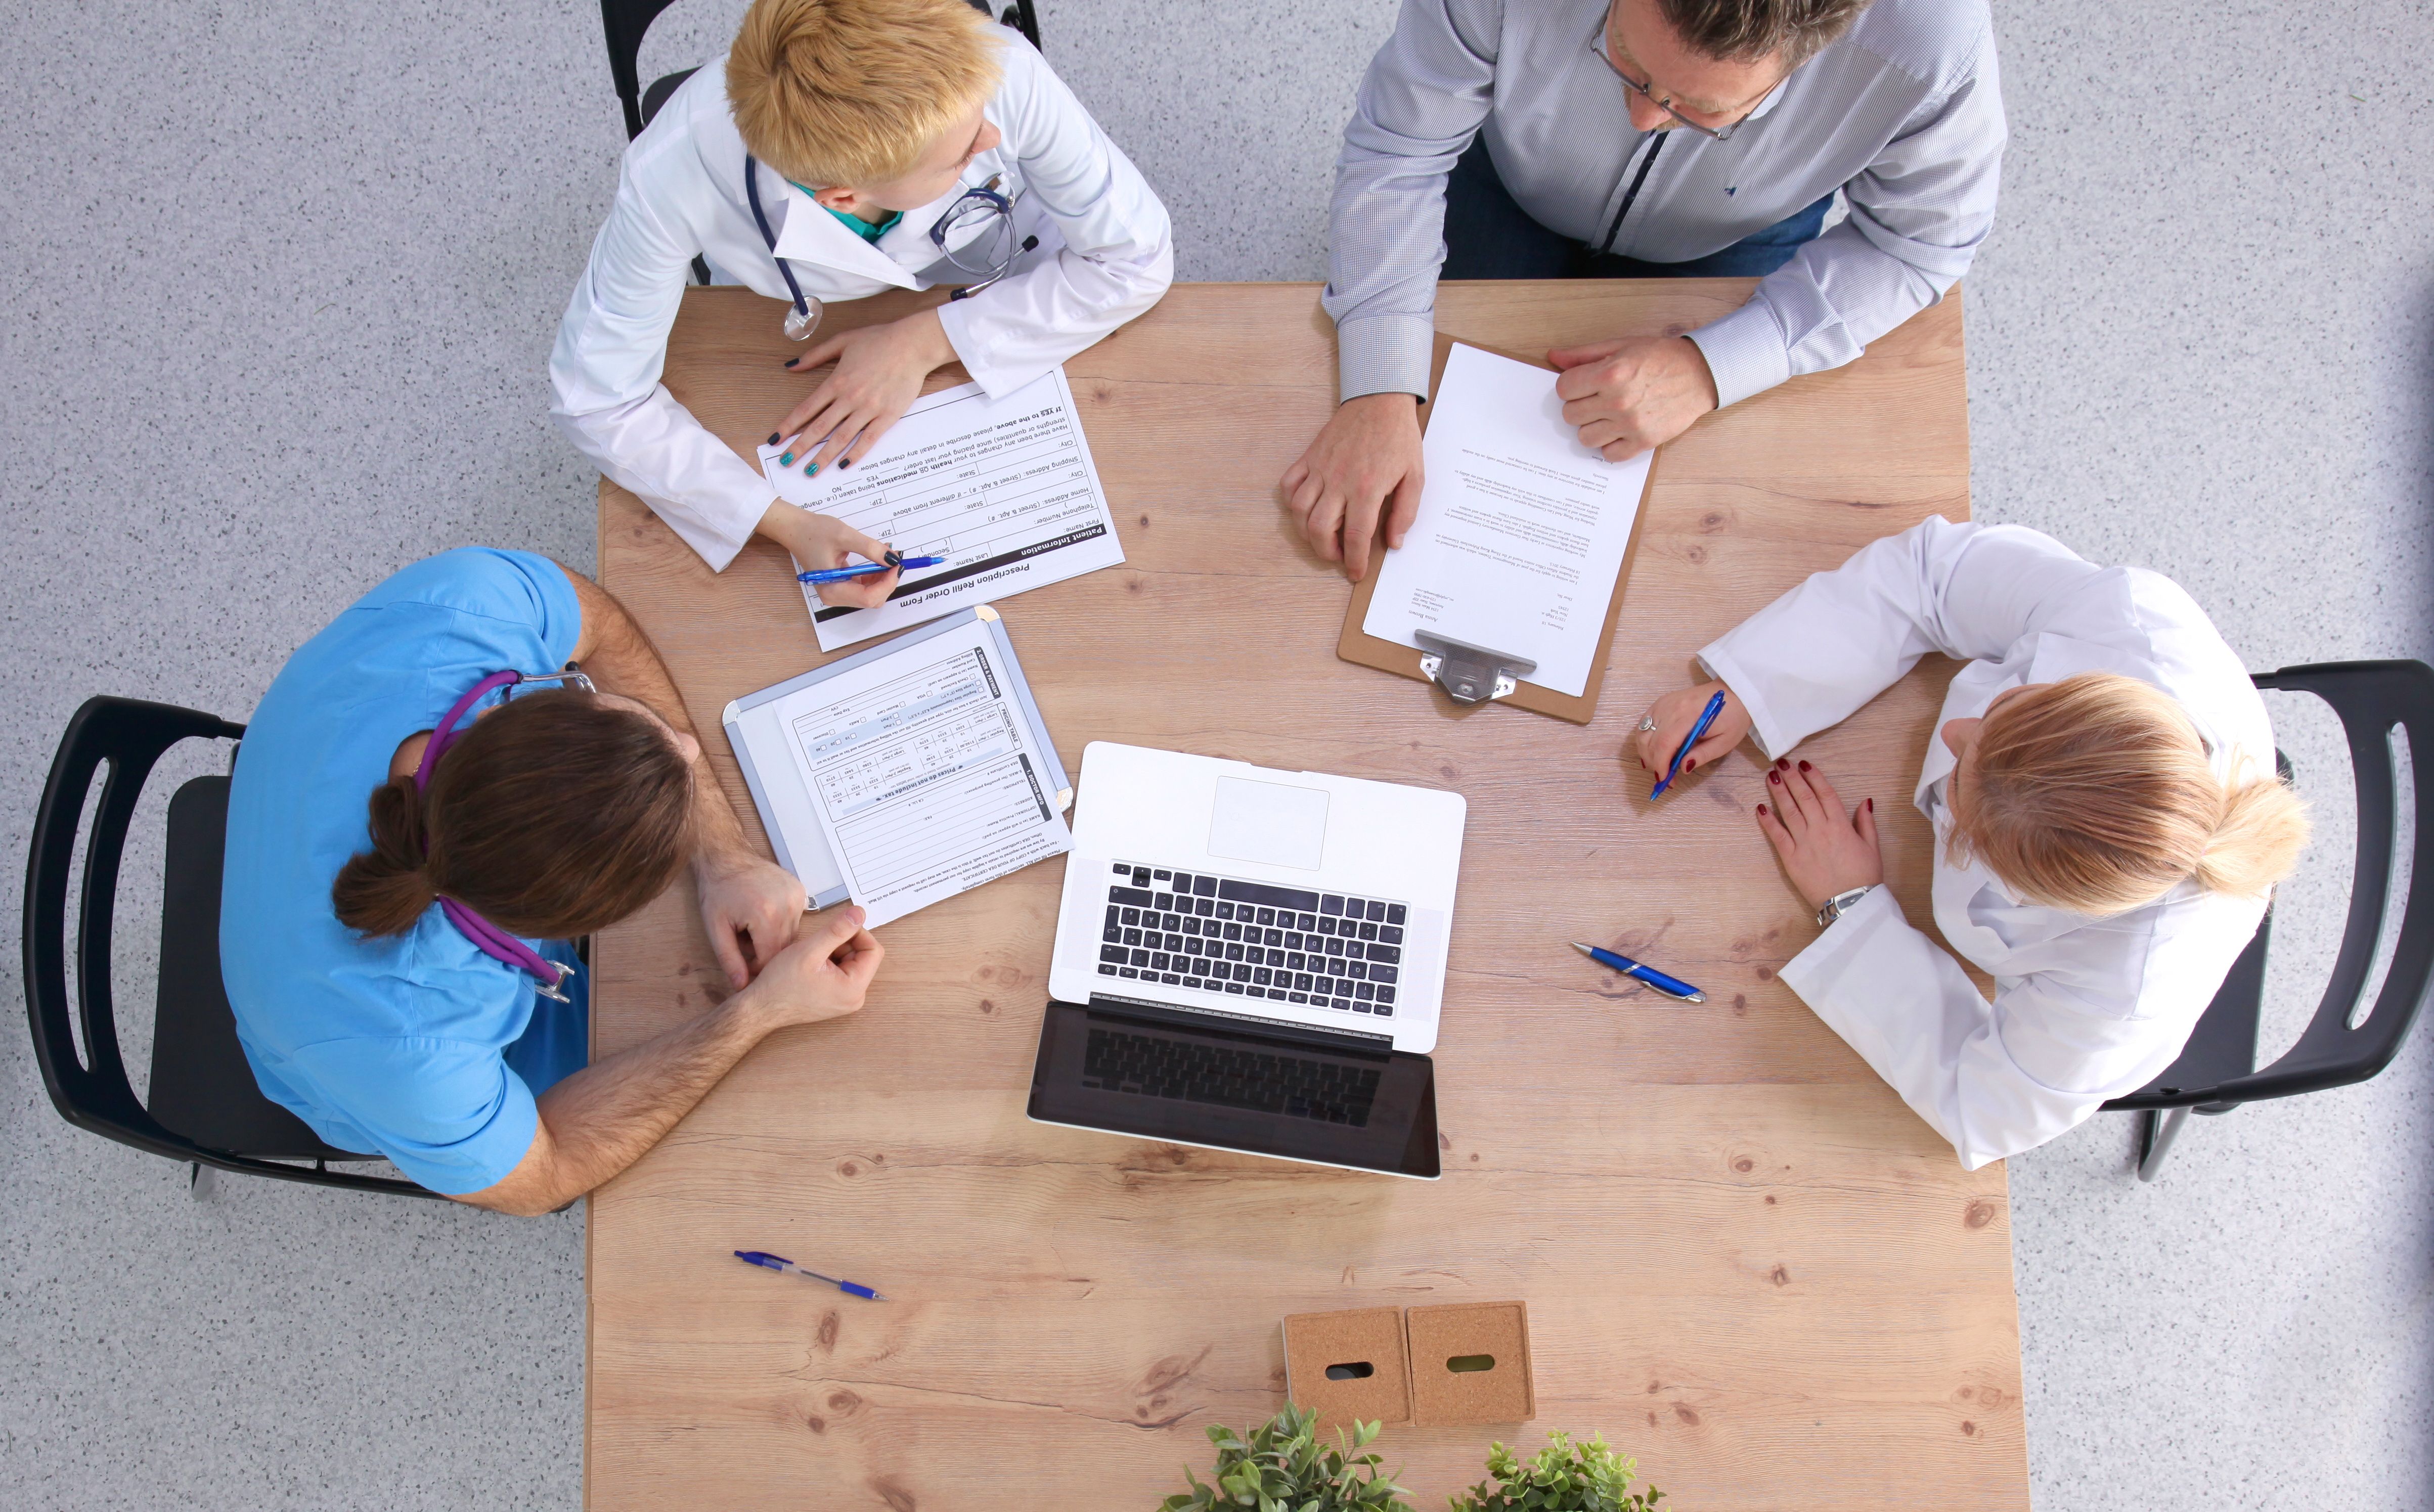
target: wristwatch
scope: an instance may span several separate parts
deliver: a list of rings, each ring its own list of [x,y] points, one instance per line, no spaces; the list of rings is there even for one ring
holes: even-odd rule
[[[1868,885],[1834,895],[1816,912],[1815,919],[1819,928],[1829,927],[1844,913],[1851,909],[1878,885]]]

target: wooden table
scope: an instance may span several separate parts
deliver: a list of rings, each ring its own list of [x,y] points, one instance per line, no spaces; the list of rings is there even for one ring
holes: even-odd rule
[[[1693,650],[1807,575],[1929,514],[1968,510],[1961,301],[1956,292],[1841,371],[1799,380],[1705,421],[1662,455],[1597,721],[1586,729],[1503,707],[1459,713],[1438,694],[1332,656],[1348,587],[1294,540],[1274,484],[1330,410],[1335,346],[1311,285],[1189,285],[1068,368],[1129,559],[1123,566],[1003,601],[1004,615],[1068,767],[1096,737],[1462,791],[1470,802],[1438,1063],[1446,1177],[1434,1184],[1363,1176],[1039,1125],[1024,1118],[1062,867],[1045,863],[887,927],[885,971],[860,1015],[774,1036],[590,1209],[587,1495],[593,1508],[1145,1509],[1210,1460],[1202,1427],[1263,1419],[1282,1402],[1281,1316],[1301,1310],[1520,1297],[1530,1304],[1539,1418],[1524,1428],[1386,1431],[1380,1444],[1425,1512],[1480,1476],[1490,1437],[1536,1447],[1549,1428],[1603,1433],[1684,1508],[2025,1508],[2028,1501],[2005,1173],[1971,1173],[1775,976],[1815,932],[1749,816],[1764,777],[1740,754],[1653,807],[1616,752],[1650,698],[1685,679]],[[717,576],[629,494],[603,487],[600,573],[661,646],[742,813],[752,811],[715,726],[724,703],[822,660],[780,553],[757,543]],[[1447,285],[1440,329],[1518,350],[1701,324],[1742,302],[1748,280]],[[780,371],[780,306],[739,290],[690,290],[666,369],[669,387],[745,455],[807,384]],[[1851,795],[1877,794],[1892,885],[1913,920],[1928,920],[1929,833],[1906,801],[1949,667],[1923,669],[1809,747]],[[684,887],[601,940],[595,1045],[610,1054],[703,1007],[721,988]],[[1645,954],[1707,989],[1704,1007],[1681,1007],[1589,967],[1564,945],[1578,936]],[[898,1300],[877,1305],[776,1280],[728,1258],[757,1246],[873,1282]],[[892,317],[916,301],[892,296],[830,318]]]

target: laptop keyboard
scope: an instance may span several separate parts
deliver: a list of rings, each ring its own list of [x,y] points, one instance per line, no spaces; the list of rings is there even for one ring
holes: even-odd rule
[[[1088,1031],[1082,1082],[1087,1087],[1256,1110],[1358,1127],[1366,1125],[1381,1074],[1377,1069],[1122,1032],[1094,1026]]]
[[[1230,878],[1117,862],[1107,894],[1098,971],[1104,975],[1391,1018],[1398,986],[1407,906],[1400,902],[1298,889]]]

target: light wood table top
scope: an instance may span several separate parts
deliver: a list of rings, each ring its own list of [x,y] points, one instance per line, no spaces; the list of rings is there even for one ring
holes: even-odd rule
[[[1706,420],[1661,455],[1597,721],[1585,728],[1503,707],[1462,712],[1423,685],[1335,660],[1348,586],[1294,540],[1275,482],[1330,411],[1335,346],[1311,285],[1189,285],[1067,368],[1128,558],[1126,564],[1000,604],[1068,767],[1093,738],[1461,791],[1470,804],[1437,1065],[1446,1176],[1423,1184],[1035,1125],[1024,1118],[1063,866],[1047,862],[886,927],[886,967],[861,1014],[766,1040],[645,1159],[590,1199],[587,1498],[594,1509],[786,1506],[935,1511],[1148,1507],[1211,1459],[1203,1426],[1265,1419],[1282,1401],[1281,1317],[1298,1311],[1519,1297],[1530,1305],[1539,1418],[1526,1427],[1386,1431],[1380,1445],[1424,1512],[1481,1476],[1490,1437],[1535,1448],[1550,1428],[1604,1434],[1684,1510],[2025,1508],[2029,1503],[2004,1168],[1970,1172],[1775,976],[1815,931],[1749,816],[1765,783],[1745,749],[1652,807],[1617,752],[1647,702],[1686,679],[1694,650],[1808,574],[1931,513],[1965,518],[1969,467],[1958,292],[1840,371],[1801,379]],[[602,488],[600,574],[659,643],[748,826],[752,808],[716,727],[724,704],[822,661],[782,554],[759,541],[716,576],[628,493]],[[1700,325],[1743,301],[1749,280],[1446,285],[1439,328],[1510,350]],[[740,290],[690,290],[666,365],[669,388],[746,457],[809,383],[780,370],[780,305]],[[1891,884],[1913,920],[1928,920],[1929,834],[1909,794],[1950,666],[1928,666],[1808,747],[1850,795],[1878,795]],[[700,1009],[723,988],[683,886],[597,942],[596,1051],[609,1054]],[[1582,961],[1572,937],[1642,954],[1707,990],[1705,1006],[1679,1006]],[[875,1285],[897,1300],[876,1305],[740,1265],[728,1251],[757,1246]],[[832,321],[878,318],[918,302],[893,295],[830,311]]]

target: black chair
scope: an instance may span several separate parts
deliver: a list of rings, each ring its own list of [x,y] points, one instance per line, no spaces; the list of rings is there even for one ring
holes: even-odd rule
[[[148,1106],[133,1092],[119,1048],[111,987],[113,904],[123,850],[139,796],[159,757],[185,738],[240,740],[245,727],[173,705],[94,696],[72,716],[35,816],[26,892],[23,948],[32,1040],[46,1089],[60,1116],[79,1128],[191,1165],[360,1191],[437,1197],[412,1181],[329,1170],[327,1161],[378,1159],[328,1146],[297,1117],[262,1095],[240,1046],[220,974],[217,927],[230,778],[215,774],[191,779],[172,796],[167,817],[164,898]],[[108,769],[87,844],[76,936],[75,1022],[66,977],[66,913],[79,822],[94,776],[106,762]],[[73,1023],[83,1027],[83,1054],[78,1054]]]
[[[2271,919],[2270,913],[2233,967],[2177,1060],[2144,1090],[2102,1104],[2106,1110],[2138,1110],[2142,1115],[2139,1178],[2151,1182],[2191,1111],[2218,1116],[2247,1103],[2341,1087],[2372,1078],[2395,1057],[2434,981],[2434,668],[2413,660],[2298,665],[2253,679],[2259,689],[2303,691],[2321,696],[2340,716],[2356,775],[2357,836],[2349,912],[2330,981],[2307,1028],[2286,1055],[2261,1070],[2254,1065]],[[2392,890],[2397,817],[2395,763],[2389,733],[2396,726],[2407,730],[2415,806],[2408,890],[2386,978],[2372,1005],[2362,1003]]]

